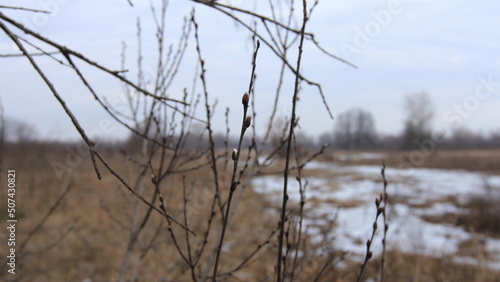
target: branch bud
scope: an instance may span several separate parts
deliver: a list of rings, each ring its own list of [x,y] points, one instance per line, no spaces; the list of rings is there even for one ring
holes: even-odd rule
[[[238,153],[237,149],[233,149],[232,154],[232,160],[235,161],[236,161],[237,157],[237,153]]]
[[[249,100],[249,95],[248,93],[244,93],[242,97],[242,103],[244,106],[248,106]]]
[[[251,116],[247,116],[244,122],[244,127],[246,128],[250,127],[252,118]]]

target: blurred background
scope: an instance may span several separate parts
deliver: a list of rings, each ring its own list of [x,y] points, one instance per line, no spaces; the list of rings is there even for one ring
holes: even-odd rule
[[[498,2],[410,0],[358,1],[308,1],[308,18],[302,56],[295,121],[291,122],[302,17],[302,2],[286,0],[148,1],[121,0],[94,2],[70,0],[31,0],[22,2],[5,0],[0,6],[0,181],[6,183],[6,169],[17,170],[18,262],[19,276],[0,275],[10,281],[202,281],[210,279],[232,180],[237,186],[218,276],[221,281],[276,281],[279,231],[287,229],[282,257],[284,281],[447,281],[500,281],[500,74]],[[249,91],[251,126],[242,133],[242,94]],[[285,172],[289,199],[285,225],[280,225]],[[35,62],[55,90],[51,90],[33,66]],[[360,268],[368,251],[373,254],[363,274]],[[31,63],[18,45],[30,52]],[[3,202],[1,220],[8,219]],[[1,233],[3,245],[9,235],[5,230]],[[238,147],[237,163],[231,152]],[[373,244],[367,251],[368,238]]]

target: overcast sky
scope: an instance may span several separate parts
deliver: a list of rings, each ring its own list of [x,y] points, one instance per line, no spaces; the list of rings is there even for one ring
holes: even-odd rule
[[[334,116],[355,107],[370,111],[375,119],[377,130],[384,133],[396,134],[402,131],[405,114],[403,106],[404,97],[410,93],[428,92],[436,109],[434,123],[435,129],[446,130],[460,124],[480,132],[500,130],[500,16],[500,1],[437,1],[425,0],[391,1],[366,0],[356,1],[332,1],[322,0],[307,26],[325,49],[357,65],[358,70],[326,56],[309,43],[305,47],[303,71],[307,77],[322,84]],[[0,11],[35,29],[44,36],[78,51],[112,69],[120,69],[122,42],[127,44],[127,58],[131,69],[135,67],[136,51],[136,20],[139,16],[143,27],[143,46],[146,66],[154,70],[156,48],[149,1],[133,1],[136,7],[130,7],[126,0],[101,1],[53,0],[22,1],[24,7],[53,11],[51,15],[38,14],[2,9]],[[183,16],[189,14],[194,4],[199,23],[202,51],[206,61],[209,91],[218,104],[215,120],[217,124],[223,124],[225,107],[229,107],[239,123],[241,96],[248,86],[252,48],[248,33],[228,19],[207,8],[188,1],[175,0],[169,5],[167,41],[176,44]],[[23,120],[37,127],[41,137],[47,139],[77,139],[78,135],[63,110],[31,67],[25,58],[0,58],[0,95],[7,117]],[[106,116],[72,72],[48,59],[37,59],[87,130],[95,129]],[[334,121],[330,119],[315,88],[304,84],[299,107],[301,128],[314,136],[333,129]],[[260,51],[257,66],[258,75],[256,89],[258,118],[265,119],[269,113],[279,67],[270,50],[263,46]],[[122,87],[116,80],[98,72],[87,72],[88,76],[100,95],[110,100],[122,99]],[[177,97],[182,96],[181,89],[190,86],[194,66],[179,72],[178,84],[172,90]],[[278,113],[284,116],[289,112],[293,79],[290,75]],[[19,52],[3,32],[0,35],[0,54],[10,54]],[[241,4],[264,13],[267,1],[233,1],[235,5]],[[185,63],[194,65],[196,53],[188,52]],[[125,130],[118,128],[108,138],[124,137]],[[19,1],[2,1],[4,5],[19,5]]]

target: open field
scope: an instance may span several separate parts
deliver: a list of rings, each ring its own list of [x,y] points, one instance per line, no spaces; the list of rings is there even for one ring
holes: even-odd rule
[[[381,152],[379,151],[358,153],[346,151],[335,152],[322,156],[324,161],[335,161],[343,165],[379,165],[383,159],[388,167],[397,168],[407,168],[411,167],[420,168],[457,169],[471,171],[486,172],[492,174],[500,174],[500,150],[416,150],[414,151],[399,151]]]
[[[401,155],[397,153],[376,153],[363,158],[360,154],[327,153],[309,164],[302,170],[302,178],[307,181],[304,210],[304,250],[310,259],[301,263],[294,281],[311,281],[328,261],[327,270],[319,281],[354,281],[376,213],[374,198],[384,190],[380,174],[381,158],[386,158],[389,200],[386,268],[386,281],[500,281],[500,200],[499,151],[449,151],[432,154],[417,169],[399,168],[396,164]],[[62,171],[54,169],[54,164],[68,164],[68,151],[60,147],[33,146],[24,148],[9,147],[3,161],[4,169],[15,169],[17,174],[17,212],[18,218],[17,243],[27,242],[17,255],[18,281],[115,281],[119,279],[129,246],[134,211],[142,215],[148,212],[147,206],[137,201],[112,175],[102,170],[102,180],[98,180],[88,157],[69,159],[72,163]],[[135,277],[140,281],[191,281],[189,271],[175,247],[168,229],[171,224],[181,249],[186,251],[188,238],[193,249],[203,245],[204,237],[209,242],[205,248],[209,250],[215,247],[221,223],[217,215],[211,223],[207,220],[213,200],[213,187],[209,186],[211,176],[206,165],[198,169],[174,175],[161,185],[167,207],[178,220],[188,223],[196,235],[184,236],[185,232],[155,212],[141,232],[139,240],[129,253],[125,279]],[[260,174],[252,179],[250,185],[235,196],[237,208],[228,229],[221,262],[221,273],[237,270],[221,277],[219,281],[273,281],[276,249],[277,203],[283,179],[281,174]],[[132,180],[137,173],[130,158],[110,149],[105,155],[123,176]],[[374,258],[369,261],[364,279],[378,279],[381,248],[380,229],[373,242]],[[298,218],[300,196],[294,181],[290,183],[290,223]],[[151,180],[147,176],[143,180],[145,199],[153,199]],[[220,176],[222,200],[226,199],[229,173]],[[277,162],[268,167],[267,171],[279,171],[281,163]],[[203,232],[210,223],[214,226],[206,238]],[[5,242],[8,234],[3,227],[0,241]],[[209,260],[208,252],[200,258],[201,263]],[[203,273],[204,264],[200,263],[199,273]],[[6,216],[2,211],[1,219],[5,222]],[[0,209],[6,210],[3,200]],[[217,165],[225,165],[222,158]],[[61,203],[54,207],[59,197]]]
[[[388,167],[385,172],[389,183],[388,192],[389,196],[388,219],[390,228],[387,237],[387,247],[407,255],[423,255],[432,258],[444,258],[457,263],[466,263],[479,268],[500,269],[500,231],[498,223],[500,212],[500,177],[492,174],[450,169],[408,168],[401,169]],[[311,162],[302,173],[309,176],[306,192],[305,223],[313,240],[321,242],[330,241],[354,260],[362,260],[366,249],[365,242],[371,233],[376,211],[373,201],[382,191],[381,167],[372,165],[348,165],[335,162]],[[264,176],[254,180],[254,188],[274,202],[279,202],[281,179],[275,176]],[[290,193],[291,201],[297,204],[300,200],[299,188],[296,184]],[[382,236],[380,231],[373,241],[382,242]],[[381,253],[381,244],[373,248],[375,253]],[[325,231],[324,227],[332,225],[336,228]],[[371,161],[375,154],[367,154]],[[356,160],[361,163],[361,159]]]

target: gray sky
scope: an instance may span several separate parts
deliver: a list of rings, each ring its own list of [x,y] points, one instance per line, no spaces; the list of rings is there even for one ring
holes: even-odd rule
[[[325,49],[357,65],[357,70],[322,54],[309,42],[305,47],[303,71],[306,76],[322,84],[334,116],[356,106],[369,111],[374,115],[378,132],[398,134],[402,129],[405,115],[403,105],[404,95],[425,91],[430,95],[436,110],[435,129],[446,130],[459,124],[481,132],[500,129],[499,117],[500,101],[500,22],[500,1],[436,1],[426,0],[392,1],[365,0],[357,1],[332,1],[322,0],[307,25]],[[120,69],[122,42],[127,44],[127,58],[132,74],[135,67],[136,53],[136,18],[140,16],[143,32],[144,65],[153,70],[155,66],[154,30],[148,1],[134,1],[135,7],[130,7],[125,0],[104,1],[50,0],[24,1],[22,6],[53,11],[50,16],[2,9],[3,13],[9,15],[53,40],[76,50],[112,69]],[[252,47],[247,32],[230,20],[204,7],[195,4],[200,30],[202,50],[206,62],[209,92],[218,103],[215,121],[223,126],[225,108],[230,107],[235,118],[231,126],[236,128],[240,118],[240,99],[249,82]],[[48,139],[77,139],[78,135],[60,106],[24,58],[0,58],[0,94],[7,116],[25,121],[38,127],[41,137]],[[108,118],[72,72],[47,59],[37,59],[87,130],[98,130],[101,122]],[[263,46],[258,56],[256,93],[258,118],[261,123],[268,117],[280,66],[269,49]],[[299,107],[301,127],[313,136],[332,130],[334,123],[328,116],[316,89],[304,84]],[[122,101],[122,86],[112,77],[83,67],[99,94],[111,101]],[[193,5],[190,1],[174,0],[168,8],[167,41],[176,44],[183,15],[188,15]],[[180,70],[176,86],[172,88],[172,96],[180,97],[182,88],[191,86],[196,57],[191,40],[184,68]],[[278,114],[284,116],[289,112],[293,77],[289,75]],[[0,54],[10,54],[18,52],[5,34],[0,33]],[[239,4],[266,13],[267,1],[246,2],[232,0],[232,4]],[[116,128],[106,137],[117,138],[124,136],[124,129]],[[4,1],[3,5],[19,5],[19,1]]]

